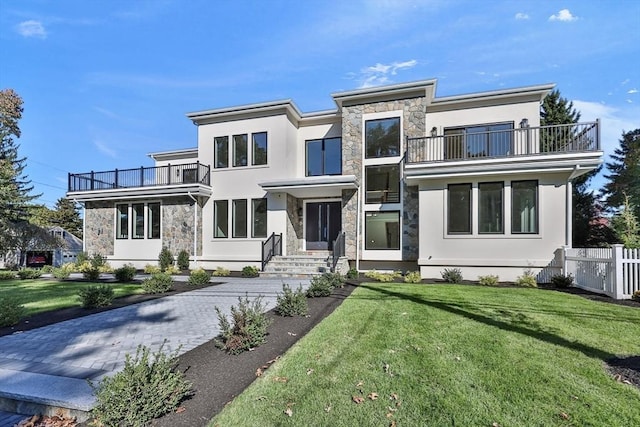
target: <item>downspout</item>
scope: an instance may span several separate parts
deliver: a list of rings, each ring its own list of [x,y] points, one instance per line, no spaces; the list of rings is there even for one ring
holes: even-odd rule
[[[198,200],[190,193],[192,192],[188,192],[188,196],[194,201],[194,221],[193,244],[193,251],[194,263],[197,267],[198,266],[197,251],[197,244],[198,216],[197,212],[198,206]]]
[[[565,246],[571,248],[572,246],[572,219],[573,215],[572,208],[573,193],[572,189],[573,187],[572,180],[578,176],[578,172],[580,169],[580,165],[575,165],[573,170],[567,179],[566,192],[566,219]]]
[[[355,265],[356,271],[360,272],[360,267],[359,250],[361,238],[360,228],[361,214],[361,190],[359,185],[357,191],[357,202],[356,227],[356,242],[355,249],[356,263]]]
[[[74,203],[82,205],[83,211],[83,228],[82,249],[86,254],[86,245],[85,241],[86,231],[86,207],[84,203],[85,202],[78,202],[77,199],[71,199]]]

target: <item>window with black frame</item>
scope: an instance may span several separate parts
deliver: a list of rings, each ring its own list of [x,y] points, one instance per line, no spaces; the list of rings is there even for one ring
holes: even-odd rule
[[[339,175],[342,173],[342,140],[339,138],[329,138],[310,140],[306,141],[306,176]]]
[[[393,157],[401,155],[400,132],[400,117],[371,120],[365,121],[365,155],[366,159],[373,158]]]

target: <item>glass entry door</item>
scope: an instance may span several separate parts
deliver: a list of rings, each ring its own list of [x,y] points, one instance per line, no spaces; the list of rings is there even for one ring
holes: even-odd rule
[[[306,204],[306,222],[305,226],[306,238],[306,250],[332,250],[333,243],[341,229],[341,202],[314,202]]]

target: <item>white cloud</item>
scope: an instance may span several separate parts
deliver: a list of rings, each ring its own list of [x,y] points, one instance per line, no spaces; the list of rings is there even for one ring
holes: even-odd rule
[[[518,20],[527,20],[529,19],[529,15],[525,13],[519,12],[517,14],[516,12],[515,19]]]
[[[116,151],[104,144],[100,141],[96,140],[95,142],[94,140],[94,144],[99,151],[108,156],[112,158],[117,158],[117,154]]]
[[[629,94],[633,94],[638,93],[638,90],[634,88],[634,89],[629,90],[627,93]]]
[[[549,19],[551,21],[558,21],[569,22],[577,20],[578,18],[571,13],[568,9],[562,9],[556,14],[550,16]]]
[[[371,66],[361,69],[360,76],[361,83],[360,88],[365,88],[392,83],[388,76],[391,75],[396,75],[398,71],[411,68],[418,64],[417,60],[412,59],[404,62],[395,62],[388,64],[377,63],[373,66]]]
[[[24,37],[32,37],[44,39],[48,36],[46,30],[41,22],[34,20],[27,20],[29,21],[24,21],[18,24],[16,27],[17,32]]]

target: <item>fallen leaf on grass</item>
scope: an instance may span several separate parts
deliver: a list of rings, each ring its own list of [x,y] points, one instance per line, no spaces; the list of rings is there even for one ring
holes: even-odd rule
[[[356,385],[356,388],[360,388],[364,383],[363,381],[359,381]]]
[[[396,423],[394,419],[390,424],[390,427],[396,427]]]
[[[307,368],[307,375],[309,375],[314,372],[314,369],[309,368],[308,370]]]
[[[256,371],[255,375],[258,377],[260,377],[263,373],[262,369],[260,368],[259,367]]]
[[[186,407],[182,406],[181,406],[177,408],[175,412],[178,413],[182,413],[186,411]]]
[[[493,424],[492,422],[492,427],[501,427],[499,423],[495,422]]]
[[[378,398],[378,394],[376,392],[373,392],[369,393],[367,397],[372,400],[376,400]]]
[[[394,393],[390,395],[390,399],[393,400],[398,400],[398,395],[395,393]]]
[[[357,404],[360,404],[364,402],[365,400],[364,398],[360,396],[354,396],[356,395],[352,396],[352,401]]]
[[[281,377],[277,376],[273,378],[273,381],[284,383],[285,383],[289,380],[285,377]]]
[[[331,408],[330,404],[329,406],[327,406],[324,408],[325,412],[328,412],[326,413],[330,412]]]
[[[458,356],[456,356],[455,359],[456,361],[460,361],[462,359]]]
[[[389,373],[389,364],[384,364],[383,367],[383,369],[385,373]]]
[[[287,408],[284,412],[287,416],[291,417],[293,414],[293,410],[292,412],[291,408]]]
[[[388,406],[388,410],[391,412],[396,412],[397,410],[397,408],[389,407]]]
[[[563,412],[561,412],[560,415],[560,417],[566,420],[569,420],[569,415]]]

